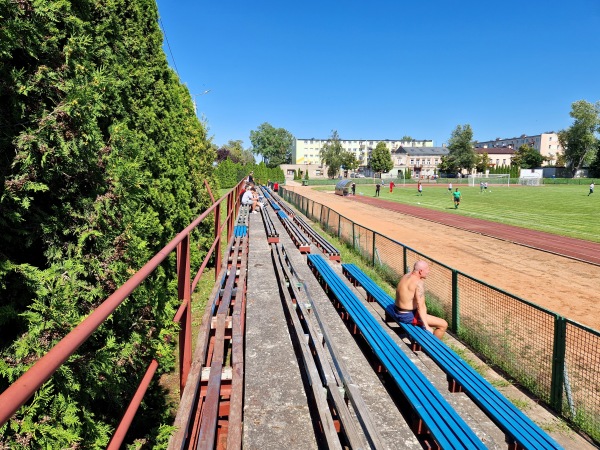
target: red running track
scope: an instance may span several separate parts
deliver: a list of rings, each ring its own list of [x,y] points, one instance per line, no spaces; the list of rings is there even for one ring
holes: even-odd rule
[[[450,213],[436,211],[414,206],[402,204],[373,197],[357,196],[349,196],[345,198],[359,202],[409,215],[426,220],[495,238],[543,251],[597,265],[600,265],[600,244],[593,242],[523,228]]]

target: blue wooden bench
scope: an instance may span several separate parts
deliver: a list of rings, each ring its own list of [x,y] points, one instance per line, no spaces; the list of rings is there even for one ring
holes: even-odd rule
[[[246,236],[248,231],[248,227],[245,225],[236,225],[234,228],[234,237],[244,237]]]
[[[449,378],[449,386],[451,391],[464,391],[508,437],[509,448],[516,449],[558,449],[563,448],[557,443],[507,399],[486,380],[473,369],[449,347],[431,333],[418,326],[405,324],[398,322],[401,328],[409,337],[412,341],[416,342],[429,357],[436,362]],[[358,267],[353,264],[342,264],[342,271],[354,285],[359,285],[366,291],[369,302],[375,300],[386,312],[386,317],[394,318],[394,299],[390,296]]]
[[[326,291],[342,306],[349,319],[353,322],[357,332],[360,332],[376,357],[381,363],[411,406],[418,419],[415,429],[417,434],[423,434],[423,426],[427,429],[431,436],[442,449],[481,449],[486,448],[481,441],[437,390],[404,353],[352,291],[333,270],[321,255],[307,255],[307,261],[309,266]]]
[[[286,205],[286,204],[283,200],[278,194],[273,191],[271,191],[271,199],[278,204],[279,207],[287,214],[291,216],[295,215],[294,214],[294,213],[290,207]]]

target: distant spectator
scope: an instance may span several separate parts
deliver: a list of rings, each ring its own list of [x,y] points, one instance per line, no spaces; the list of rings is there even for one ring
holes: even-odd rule
[[[421,181],[419,181],[418,184],[418,195],[422,196],[423,187]]]
[[[379,181],[378,183],[377,181],[376,186],[375,196],[378,197],[380,196],[380,191],[381,185]]]
[[[242,197],[242,205],[249,206],[252,212],[252,213],[256,213],[257,206],[258,202],[258,196],[256,195],[254,187],[248,187],[244,193]]]
[[[395,187],[395,183],[392,181],[391,180],[389,185],[390,191],[390,193],[393,193],[393,188]]]
[[[595,185],[594,186],[594,182],[592,182],[589,186],[589,191],[588,196],[592,194],[593,194]]]
[[[251,171],[248,176],[246,180],[248,182],[246,183],[250,183],[254,184],[253,171]]]
[[[452,183],[449,183],[448,185],[448,189],[449,193],[453,194],[452,193],[453,186]]]
[[[354,183],[352,183],[351,186],[352,195],[355,196],[356,184]]]

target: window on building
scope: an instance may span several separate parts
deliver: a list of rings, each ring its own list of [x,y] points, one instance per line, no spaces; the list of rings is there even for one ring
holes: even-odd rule
[[[549,139],[549,141],[552,141],[552,136],[550,136]]]
[[[414,159],[411,159],[410,162],[411,165],[415,164],[414,163]]]
[[[499,161],[501,160],[497,159],[496,160],[496,165],[499,165]]]
[[[506,165],[506,159],[503,159],[502,162],[503,165]]]

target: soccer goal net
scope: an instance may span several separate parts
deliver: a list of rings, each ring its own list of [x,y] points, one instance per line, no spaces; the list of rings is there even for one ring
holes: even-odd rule
[[[519,180],[519,184],[525,186],[540,186],[543,176],[543,169],[521,169]]]
[[[510,187],[510,174],[489,174],[487,175],[469,175],[469,185],[472,187],[481,187],[487,185],[487,186],[504,187]]]
[[[537,177],[523,177],[519,178],[519,184],[525,186],[540,186],[541,184],[541,178]]]

